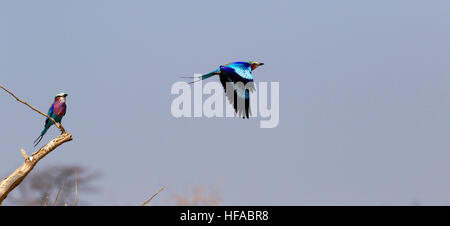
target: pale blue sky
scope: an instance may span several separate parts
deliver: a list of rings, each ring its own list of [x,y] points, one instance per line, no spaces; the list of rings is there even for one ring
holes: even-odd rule
[[[0,83],[39,109],[47,111],[54,95],[63,91],[68,93],[68,111],[63,121],[65,128],[73,133],[74,139],[46,157],[37,168],[58,164],[80,164],[103,173],[104,177],[98,182],[101,192],[94,196],[85,194],[92,205],[139,205],[164,184],[167,188],[153,204],[160,204],[174,193],[184,193],[189,186],[200,184],[212,187],[222,183],[221,194],[226,205],[408,205],[415,201],[425,204],[450,205],[450,1],[424,1],[148,1],[2,1],[0,6]],[[208,72],[225,63],[240,60],[258,60],[266,64],[255,72],[255,81],[280,82],[280,123],[276,129],[259,129],[259,119],[212,118],[176,119],[170,114],[170,103],[176,96],[170,93],[171,84],[180,80],[179,76]],[[0,176],[4,177],[23,162],[20,146],[33,153],[32,142],[42,130],[44,118],[28,109],[5,93],[1,93]],[[54,126],[44,138],[43,143],[58,134]]]

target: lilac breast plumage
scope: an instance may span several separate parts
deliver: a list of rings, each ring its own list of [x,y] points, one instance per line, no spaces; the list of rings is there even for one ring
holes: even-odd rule
[[[53,108],[53,114],[57,116],[64,116],[66,112],[66,106],[65,102],[62,102],[58,100],[55,100],[55,102]]]

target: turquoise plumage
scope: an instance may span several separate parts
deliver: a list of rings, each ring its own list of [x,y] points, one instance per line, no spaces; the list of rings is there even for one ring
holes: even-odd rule
[[[60,123],[62,119],[66,112],[66,105],[65,101],[68,94],[62,93],[56,95],[53,103],[49,109],[47,115],[55,120],[55,122]],[[33,146],[36,146],[41,140],[47,131],[53,123],[49,118],[46,118],[44,126],[44,128],[41,132],[40,136],[34,141],[35,145]]]
[[[248,62],[235,62],[221,67],[224,67],[219,70],[228,70],[229,72],[233,72],[245,79],[253,81],[252,68],[252,64]],[[259,64],[262,65],[264,64]]]
[[[240,117],[247,118],[251,115],[250,108],[250,92],[256,91],[253,81],[253,76],[252,72],[258,67],[264,65],[264,63],[253,61],[246,62],[235,62],[220,66],[219,68],[207,74],[200,76],[198,81],[206,79],[211,77],[215,75],[219,76],[222,85],[229,101],[233,105],[236,114]]]

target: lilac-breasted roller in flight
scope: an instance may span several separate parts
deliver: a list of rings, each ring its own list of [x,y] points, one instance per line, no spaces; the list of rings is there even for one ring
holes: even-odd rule
[[[60,123],[62,119],[66,112],[66,97],[69,95],[65,93],[60,93],[55,96],[54,101],[49,110],[47,114],[48,116],[52,118],[58,123]],[[47,131],[53,123],[48,117],[45,121],[44,128],[41,133],[39,137],[34,141],[35,145],[33,146],[35,146],[40,142]]]
[[[235,62],[224,65],[222,65],[217,69],[207,74],[195,78],[199,78],[199,80],[193,82],[195,82],[209,78],[213,76],[218,75],[221,83],[223,87],[229,101],[231,105],[232,104],[236,114],[240,117],[247,118],[251,115],[250,108],[250,92],[252,92],[256,89],[253,82],[253,76],[252,72],[260,66],[264,65],[264,63],[253,61],[249,61],[245,62]]]

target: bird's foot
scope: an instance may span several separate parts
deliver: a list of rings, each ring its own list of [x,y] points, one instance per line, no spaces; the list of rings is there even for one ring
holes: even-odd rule
[[[61,123],[57,122],[56,123],[56,127],[61,130],[61,134],[67,133],[66,132]]]

